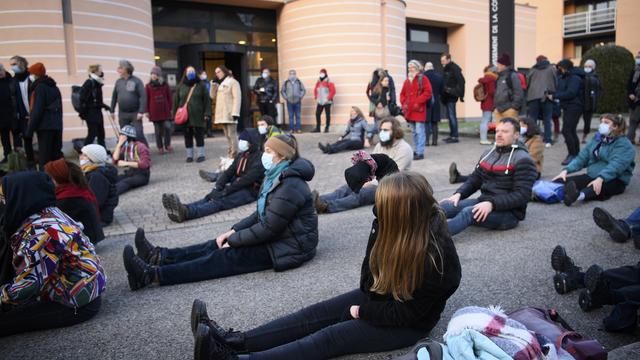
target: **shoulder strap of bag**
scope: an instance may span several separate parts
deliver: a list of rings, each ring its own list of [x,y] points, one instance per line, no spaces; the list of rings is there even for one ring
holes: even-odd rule
[[[194,90],[197,85],[198,84],[194,84],[191,88],[188,95],[187,99],[184,105],[182,106],[187,106],[189,102],[191,97]]]

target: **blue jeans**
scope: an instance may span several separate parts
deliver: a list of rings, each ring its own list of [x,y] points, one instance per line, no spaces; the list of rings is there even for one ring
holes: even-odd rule
[[[424,155],[425,145],[426,141],[425,122],[420,122],[408,121],[412,129],[413,139],[416,155]]]
[[[529,117],[537,121],[539,118],[540,113],[542,110],[542,115],[544,127],[544,143],[552,143],[552,128],[553,102],[549,101],[544,101],[541,99],[537,100],[533,100],[528,102],[528,117]]]
[[[296,131],[301,130],[301,102],[293,103],[287,102],[287,110],[289,118],[289,129],[292,131]]]
[[[629,227],[631,231],[631,236],[635,238],[640,237],[640,207],[639,207],[626,219],[624,220],[625,222]]]
[[[483,117],[480,126],[480,137],[481,141],[488,141],[488,136],[487,138],[488,130],[488,125],[491,121],[493,116],[493,112],[491,111],[483,111],[482,116],[483,114]]]
[[[368,296],[359,289],[357,289],[310,306],[277,319],[244,333],[245,337],[245,346],[249,353],[239,355],[238,360],[295,359],[316,360],[333,358],[343,355],[387,351],[411,346],[421,338],[427,336],[429,331],[406,327],[376,326],[359,319],[354,320],[347,316],[350,306],[362,304],[369,301]]]
[[[493,211],[489,214],[484,222],[480,223],[474,220],[472,210],[475,205],[479,203],[478,199],[467,199],[459,201],[458,206],[454,206],[452,202],[445,202],[441,205],[445,212],[448,220],[448,226],[451,236],[458,234],[470,226],[475,225],[494,230],[506,230],[514,228],[518,225],[519,220],[509,211]]]
[[[215,240],[182,248],[168,249],[161,249],[164,264],[159,267],[159,279],[160,285],[167,285],[200,281],[253,272],[261,271],[273,268],[271,257],[267,245],[219,249]]]
[[[371,186],[363,187],[357,195],[347,185],[343,185],[331,193],[320,196],[321,200],[327,203],[326,213],[333,213],[340,212],[356,208],[361,206],[372,205],[375,203],[375,193],[378,186]]]
[[[450,130],[450,137],[453,138],[457,139],[459,137],[458,130],[458,123],[456,111],[456,101],[449,101],[451,102],[446,102],[445,104],[447,111],[447,115],[449,120]]]
[[[199,218],[216,213],[220,211],[231,209],[256,201],[256,198],[251,191],[245,188],[230,194],[219,199],[209,200],[205,198],[190,204],[186,204],[187,210],[187,219],[194,219]]]

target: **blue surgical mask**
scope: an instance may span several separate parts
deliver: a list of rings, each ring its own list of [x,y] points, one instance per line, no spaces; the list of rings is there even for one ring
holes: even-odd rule
[[[590,67],[584,67],[584,72],[588,74],[592,72],[594,70]]]
[[[15,75],[16,74],[20,74],[24,72],[24,71],[25,70],[20,67],[16,65],[12,66],[11,68]]]
[[[187,72],[186,76],[188,80],[195,80],[196,76],[195,72]]]
[[[265,153],[262,154],[261,161],[263,166],[266,170],[270,170],[273,166],[273,155],[265,152]]]
[[[602,135],[604,136],[608,136],[611,132],[611,128],[610,128],[609,124],[603,123],[601,123],[598,128],[598,132]]]
[[[259,125],[258,130],[261,135],[265,135],[266,134],[268,130],[267,126],[260,126]]]
[[[379,138],[381,142],[386,142],[390,140],[391,139],[391,135],[390,131],[386,130],[381,130],[379,134]]]
[[[240,152],[244,152],[248,150],[249,150],[249,142],[245,140],[239,140],[238,145],[238,149]]]

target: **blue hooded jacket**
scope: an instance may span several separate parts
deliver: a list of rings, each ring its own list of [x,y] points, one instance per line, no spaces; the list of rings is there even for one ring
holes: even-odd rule
[[[584,101],[583,97],[584,93],[584,82],[585,72],[580,68],[574,67],[565,73],[559,76],[557,89],[554,95],[554,98],[560,100],[560,104],[563,109],[579,107],[582,108],[584,105]]]

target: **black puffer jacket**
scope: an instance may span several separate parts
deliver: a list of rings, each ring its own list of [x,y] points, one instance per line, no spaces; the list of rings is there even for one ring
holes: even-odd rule
[[[402,327],[418,328],[430,331],[437,323],[449,297],[453,295],[460,283],[461,277],[461,267],[455,246],[449,233],[445,215],[440,206],[434,205],[437,210],[432,212],[431,218],[424,221],[429,221],[430,230],[437,242],[430,244],[429,250],[438,265],[438,269],[435,269],[428,255],[425,260],[425,273],[423,282],[412,294],[413,299],[401,302],[394,299],[392,295],[381,295],[370,291],[374,281],[369,265],[370,254],[377,238],[378,230],[378,222],[377,217],[373,222],[365,257],[363,261],[361,269],[360,290],[368,295],[369,300],[360,305],[359,315],[361,319],[375,326]],[[374,215],[377,210],[374,206]]]
[[[278,91],[278,84],[273,78],[269,77],[265,80],[265,79],[261,77],[256,80],[253,89],[257,96],[257,101],[260,103],[264,103],[271,102],[276,103],[278,99],[279,92]],[[259,91],[264,87],[264,92]]]
[[[310,190],[307,182],[313,178],[315,171],[313,164],[309,160],[298,158],[274,182],[267,197],[264,218],[260,219],[257,211],[233,226],[235,233],[229,237],[228,242],[231,247],[244,247],[267,244],[276,272],[298,267],[315,256],[318,239],[318,221]]]
[[[481,191],[479,202],[488,201],[493,204],[493,211],[510,211],[520,220],[525,219],[527,203],[531,198],[532,187],[538,175],[535,164],[528,153],[526,146],[520,142],[507,147],[495,147],[485,151],[473,172],[466,181],[456,192],[461,194],[461,199],[467,198],[477,191]]]
[[[117,168],[107,164],[85,174],[90,187],[97,199],[100,211],[101,222],[107,225],[112,223],[114,210],[117,206],[119,202],[119,198],[116,187],[117,177]]]
[[[238,154],[231,165],[223,172],[221,172],[216,182],[214,191],[222,191],[225,196],[245,188],[249,188],[255,196],[257,196],[261,185],[265,175],[265,170],[261,162],[262,150],[262,138],[257,129],[251,128],[246,130],[249,134],[250,140],[249,139],[250,146],[249,150]]]
[[[464,101],[465,81],[462,70],[457,64],[452,61],[443,68],[443,76],[442,101],[443,103],[454,102],[458,100]]]
[[[105,238],[103,230],[95,205],[83,198],[78,197],[76,198],[69,198],[58,200],[56,202],[56,206],[74,220],[82,224],[83,228],[83,233],[88,237],[92,244],[96,244]]]
[[[31,97],[35,97],[30,117],[29,126],[27,132],[27,137],[31,137],[34,132],[41,130],[63,130],[63,115],[61,94],[55,81],[51,78],[47,76],[37,80],[32,84],[33,88]]]

